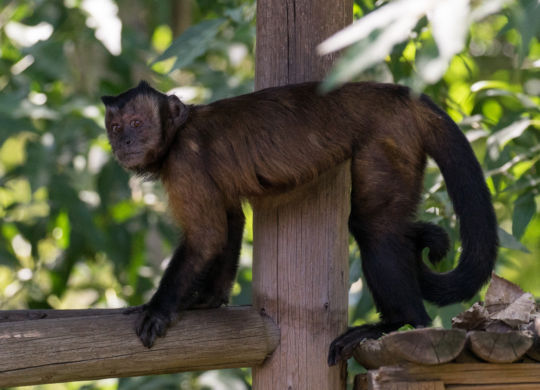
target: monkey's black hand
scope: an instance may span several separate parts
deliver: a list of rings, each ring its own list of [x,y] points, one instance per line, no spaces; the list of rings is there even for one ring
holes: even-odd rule
[[[176,314],[169,310],[158,308],[149,303],[124,310],[124,314],[139,313],[135,323],[135,331],[144,346],[148,348],[152,347],[156,338],[165,336],[167,330],[176,317]]]

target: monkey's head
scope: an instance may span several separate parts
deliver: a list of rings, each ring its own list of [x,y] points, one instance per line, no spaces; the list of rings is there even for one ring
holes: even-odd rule
[[[154,89],[145,81],[141,81],[138,86],[127,91],[117,96],[105,96],[101,98],[106,107],[105,123],[109,140],[115,156],[123,167],[141,173],[150,173],[157,168],[165,157],[176,132],[187,119],[189,109],[174,95],[166,95]]]

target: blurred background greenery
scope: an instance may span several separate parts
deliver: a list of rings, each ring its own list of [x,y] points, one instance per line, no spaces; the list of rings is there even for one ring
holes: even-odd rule
[[[3,0],[0,7],[0,309],[117,307],[139,304],[147,300],[161,275],[163,264],[175,246],[180,231],[170,219],[161,185],[129,177],[112,159],[104,130],[100,95],[120,93],[144,78],[163,91],[174,91],[186,102],[201,103],[252,91],[254,71],[255,7],[254,0]],[[540,297],[540,217],[537,212],[540,199],[540,3],[536,0],[439,1],[450,8],[434,8],[434,2],[417,0],[424,8],[402,13],[403,1],[356,0],[354,13],[357,20],[371,13],[371,27],[364,25],[364,34],[352,31],[337,41],[352,44],[327,80],[327,87],[348,80],[372,80],[403,83],[429,95],[458,122],[469,138],[486,174],[499,221],[502,246],[496,272]],[[41,386],[35,389],[250,389],[250,369],[218,371]],[[437,269],[442,271],[452,268],[459,253],[456,220],[437,167],[430,163],[426,176],[424,201],[418,216],[446,227],[454,243],[451,254]],[[350,255],[350,321],[355,324],[377,320],[372,301],[362,281],[359,251],[351,240]],[[248,219],[239,274],[233,290],[232,304],[248,304],[251,299],[251,210],[244,206]],[[428,306],[436,324],[449,326],[451,317],[467,307],[464,303],[440,309]],[[349,363],[352,373],[360,369],[353,363]]]

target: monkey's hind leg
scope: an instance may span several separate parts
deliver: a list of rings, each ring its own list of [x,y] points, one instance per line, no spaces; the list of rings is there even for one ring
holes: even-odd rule
[[[364,275],[378,310],[381,316],[381,322],[352,328],[332,342],[329,352],[328,363],[332,365],[349,358],[357,345],[366,338],[377,338],[386,333],[396,330],[407,323],[414,326],[427,326],[431,321],[424,308],[417,273],[416,244],[400,232],[382,232],[374,233],[377,227],[367,228],[358,226],[354,221],[349,224],[353,234],[360,245]],[[388,226],[388,224],[379,220],[376,226]]]
[[[214,308],[228,303],[229,296],[237,271],[245,220],[240,204],[227,212],[228,233],[227,244],[223,252],[214,259],[208,270],[204,281],[197,292],[197,299],[193,306],[197,308]]]

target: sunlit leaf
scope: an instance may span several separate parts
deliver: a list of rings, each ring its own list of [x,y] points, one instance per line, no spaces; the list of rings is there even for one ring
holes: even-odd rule
[[[538,108],[538,104],[532,99],[528,95],[518,92],[521,87],[517,87],[501,81],[497,80],[485,80],[474,83],[471,87],[471,92],[477,92],[484,91],[485,95],[491,97],[495,97],[499,96],[510,97],[518,100],[520,104],[527,108]]]
[[[338,63],[334,69],[323,83],[323,90],[328,90],[334,85],[343,83],[351,79],[362,71],[384,60],[396,43],[402,42],[407,35],[417,22],[416,20],[406,18],[396,22],[390,27],[384,30],[373,32],[367,40],[353,47]]]
[[[349,80],[364,70],[383,61],[395,45],[406,40],[415,26],[431,4],[431,0],[417,0],[413,1],[401,0],[382,7],[366,16],[347,28],[337,33],[319,45],[318,50],[320,54],[326,54],[343,48],[357,42],[353,47],[349,49],[324,81],[322,87],[324,91]]]
[[[512,235],[518,239],[522,237],[528,225],[536,213],[536,204],[534,195],[531,193],[526,193],[519,197],[514,203],[514,207],[512,223]]]
[[[155,63],[173,57],[177,58],[172,70],[184,67],[189,65],[198,57],[205,53],[220,29],[227,21],[223,18],[204,21],[194,26],[190,27],[176,39],[173,42],[158,58],[152,62]]]
[[[472,11],[469,16],[472,21],[478,21],[490,15],[500,11],[504,6],[513,0],[488,0],[484,1],[478,2],[478,5]]]
[[[432,34],[438,48],[439,55],[430,61],[425,62],[419,70],[423,79],[429,83],[434,82],[441,78],[447,68],[452,57],[463,49],[469,25],[467,21],[469,10],[469,0],[444,0],[428,14],[432,29]]]
[[[383,61],[395,45],[409,38],[410,34],[421,18],[427,15],[432,27],[432,34],[437,47],[436,51],[424,51],[423,60],[418,62],[418,73],[425,82],[431,83],[440,79],[446,70],[452,56],[460,52],[464,47],[470,21],[469,16],[469,0],[399,0],[388,4],[367,15],[352,25],[335,34],[319,45],[318,50],[320,54],[325,54],[342,49],[356,42],[360,42],[361,50],[346,54],[347,59],[338,64],[338,68],[329,76],[330,80],[326,81],[326,89],[334,85],[351,79],[356,75],[375,64]]]
[[[478,81],[474,83],[471,87],[471,91],[473,92],[477,92],[481,90],[492,89],[499,89],[508,91],[512,90],[512,86],[508,83],[504,81],[500,80],[481,80],[483,81]]]
[[[350,26],[340,31],[321,43],[318,47],[318,52],[323,55],[342,49],[352,44],[368,37],[375,31],[387,28],[391,28],[394,23],[398,22],[402,24],[402,27],[394,28],[394,31],[405,31],[406,33],[399,38],[395,37],[397,43],[407,39],[407,34],[418,21],[420,17],[426,13],[432,6],[434,2],[433,0],[400,0],[388,4],[372,12]],[[408,31],[403,27],[410,26]],[[387,45],[391,43],[386,42]]]
[[[522,135],[525,130],[530,126],[531,120],[527,118],[517,121],[506,127],[498,131],[487,139],[488,146],[496,145],[500,147],[504,146],[507,142]]]

